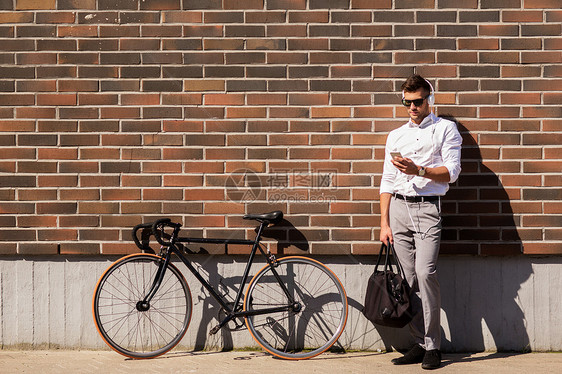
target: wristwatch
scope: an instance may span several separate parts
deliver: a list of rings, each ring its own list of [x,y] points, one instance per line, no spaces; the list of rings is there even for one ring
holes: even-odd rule
[[[424,176],[426,172],[426,170],[422,165],[418,171],[418,175],[420,176]]]

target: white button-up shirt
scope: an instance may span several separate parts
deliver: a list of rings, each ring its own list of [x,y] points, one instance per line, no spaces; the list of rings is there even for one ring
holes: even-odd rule
[[[457,180],[461,170],[460,160],[462,139],[454,122],[436,116],[431,113],[418,125],[410,121],[399,128],[390,132],[387,138],[383,173],[380,186],[380,193],[396,193],[406,196],[443,196],[448,191],[449,185]],[[444,166],[448,169],[450,177],[449,183],[443,182],[437,182],[421,176],[406,175],[398,170],[391,162],[390,152],[400,152],[403,157],[410,158],[416,165],[430,168]]]

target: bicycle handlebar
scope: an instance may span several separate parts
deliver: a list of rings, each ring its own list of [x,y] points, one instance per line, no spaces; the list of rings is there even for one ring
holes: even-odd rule
[[[153,235],[156,240],[160,245],[167,246],[171,245],[171,242],[164,240],[162,235],[164,227],[170,227],[174,228],[174,233],[177,237],[177,231],[181,226],[182,224],[174,223],[168,218],[163,218],[165,219],[160,219],[154,222],[139,224],[134,227],[132,231],[132,237],[135,244],[139,249],[154,252],[154,251],[149,245],[150,239],[150,235]],[[144,229],[150,229],[150,233],[147,235],[145,234]],[[141,234],[141,238],[139,238],[138,231],[142,229],[143,233]]]
[[[170,227],[174,229],[172,236],[172,238],[177,238],[177,236],[179,229],[182,225],[181,224],[172,222],[170,218],[165,218],[155,221],[152,225],[152,233],[159,244],[165,246],[169,246],[173,243],[163,240],[162,235],[165,227]]]

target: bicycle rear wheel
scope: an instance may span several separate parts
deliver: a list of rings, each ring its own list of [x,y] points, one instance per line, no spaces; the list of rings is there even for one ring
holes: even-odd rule
[[[149,254],[134,254],[117,260],[104,273],[98,282],[93,298],[93,312],[95,325],[105,342],[117,352],[131,358],[152,358],[164,354],[178,344],[183,337],[189,325],[192,309],[191,295],[187,282],[181,273],[173,264],[169,264],[160,287],[152,299],[148,308],[139,304],[150,290],[162,259],[158,256]]]
[[[244,301],[245,311],[257,311],[274,307],[290,306],[286,311],[246,316],[246,324],[251,334],[261,347],[273,355],[286,359],[305,359],[313,357],[329,349],[339,338],[346,324],[348,307],[346,293],[340,281],[332,271],[320,262],[307,258],[294,256],[277,260],[275,269],[283,283],[296,302],[296,306],[290,305],[289,300],[278,282],[269,265],[261,269],[250,282]]]

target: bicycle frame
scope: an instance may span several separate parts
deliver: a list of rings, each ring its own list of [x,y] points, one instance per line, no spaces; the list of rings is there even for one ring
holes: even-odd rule
[[[163,261],[160,265],[151,288],[144,299],[139,302],[140,308],[149,308],[150,302],[160,286],[171,258],[172,254],[176,254],[196,278],[225,311],[227,315],[219,324],[212,329],[210,333],[214,334],[232,320],[239,317],[244,317],[298,309],[297,304],[275,269],[275,259],[268,256],[260,246],[260,241],[262,233],[267,224],[263,222],[259,226],[255,240],[233,239],[184,238],[178,238],[179,227],[175,227],[170,241],[170,245],[162,247],[167,248]],[[207,282],[176,245],[176,243],[236,244],[247,245],[253,245],[233,306],[229,306],[223,295],[219,294],[212,285]],[[241,311],[241,307],[244,290],[254,259],[258,249],[264,256],[272,271],[272,273],[290,302],[287,306],[250,311]]]

